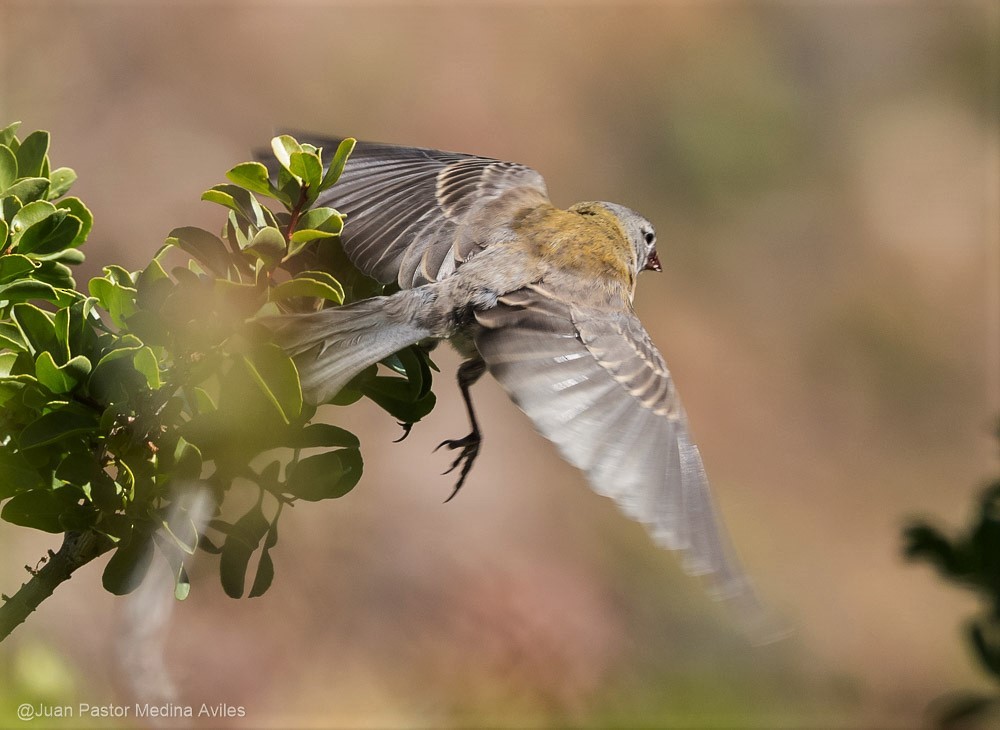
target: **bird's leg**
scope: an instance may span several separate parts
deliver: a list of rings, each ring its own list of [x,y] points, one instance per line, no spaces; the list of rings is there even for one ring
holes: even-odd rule
[[[470,395],[470,388],[484,373],[486,369],[485,362],[478,356],[462,363],[457,372],[457,379],[470,421],[471,431],[468,435],[459,439],[446,440],[437,446],[435,451],[445,446],[452,450],[461,449],[460,453],[444,474],[450,473],[461,465],[461,469],[457,483],[453,491],[446,501],[450,501],[460,490],[478,454],[482,440],[481,435]]]

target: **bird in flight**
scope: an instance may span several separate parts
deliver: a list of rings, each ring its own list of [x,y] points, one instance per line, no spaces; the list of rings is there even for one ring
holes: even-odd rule
[[[639,272],[661,270],[653,224],[631,209],[609,202],[583,202],[561,210],[550,202],[542,175],[524,165],[466,154],[359,141],[348,160],[338,183],[321,195],[316,205],[330,205],[348,217],[340,239],[344,252],[361,271],[383,283],[399,285],[399,292],[317,312],[281,316],[268,322],[277,342],[295,357],[306,399],[317,405],[330,399],[362,370],[411,345],[429,340],[449,340],[464,358],[457,377],[473,428],[467,436],[440,444],[457,451],[458,492],[477,457],[482,441],[469,390],[487,371],[567,461],[583,471],[594,490],[613,499],[625,514],[645,525],[659,546],[681,552],[686,572],[706,576],[713,593],[729,602],[750,626],[762,624],[763,610],[729,543],[713,506],[705,471],[666,363],[632,308]],[[317,147],[335,148],[340,138],[310,139]]]

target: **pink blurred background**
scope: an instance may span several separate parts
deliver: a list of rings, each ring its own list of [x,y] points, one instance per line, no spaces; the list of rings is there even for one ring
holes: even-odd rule
[[[75,189],[97,216],[79,282],[111,263],[141,268],[176,225],[221,226],[221,213],[198,196],[282,127],[471,152],[523,162],[544,173],[556,204],[602,198],[635,207],[656,223],[665,273],[641,279],[636,308],[675,373],[725,521],[763,595],[796,629],[791,639],[753,648],[696,583],[582,480],[487,378],[475,390],[487,441],[467,486],[451,504],[447,455],[430,453],[437,442],[466,432],[463,409],[451,376],[458,357],[439,351],[438,407],[401,445],[393,419],[364,404],[331,414],[361,436],[367,471],[359,488],[338,502],[302,505],[283,516],[274,586],[263,598],[233,601],[222,595],[213,559],[195,564],[193,595],[174,610],[165,655],[182,704],[226,703],[247,708],[230,726],[391,727],[458,726],[913,727],[931,700],[947,691],[988,687],[963,645],[959,627],[976,603],[900,557],[900,530],[913,515],[964,523],[979,484],[998,469],[990,428],[1000,410],[1000,153],[997,98],[1000,13],[992,3],[601,3],[50,2],[6,0],[0,5],[0,126],[15,120],[53,132],[52,159],[81,175]],[[121,601],[101,591],[97,565],[86,567],[0,648],[0,727],[15,723],[14,708],[26,698],[56,704],[134,702],[111,643],[121,625]],[[12,593],[54,538],[1,524],[0,588]]]

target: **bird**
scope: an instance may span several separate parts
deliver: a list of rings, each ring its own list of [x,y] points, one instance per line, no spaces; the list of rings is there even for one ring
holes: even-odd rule
[[[551,202],[542,175],[526,165],[476,155],[374,142],[357,142],[337,183],[321,195],[315,204],[332,206],[346,218],[339,242],[357,269],[384,284],[399,286],[395,293],[308,313],[279,315],[268,322],[276,342],[295,358],[305,398],[316,405],[328,401],[362,370],[413,344],[448,340],[462,356],[457,378],[471,425],[470,434],[440,444],[458,452],[451,469],[460,469],[453,497],[466,480],[484,442],[469,390],[487,371],[568,462],[583,471],[593,490],[614,500],[627,516],[643,524],[659,546],[680,552],[685,572],[706,577],[710,593],[728,603],[760,644],[780,635],[737,557],[714,506],[702,460],[669,369],[632,307],[640,272],[662,270],[653,224],[634,210],[611,202],[581,202],[561,210]],[[312,137],[307,141],[319,148],[336,148],[342,138]]]

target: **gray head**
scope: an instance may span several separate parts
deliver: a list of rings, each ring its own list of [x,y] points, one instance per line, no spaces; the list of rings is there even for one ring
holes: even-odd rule
[[[648,270],[661,271],[661,265],[657,255],[655,231],[652,224],[644,217],[633,210],[618,204],[602,201],[598,204],[604,207],[616,217],[624,230],[635,251],[637,271]]]

